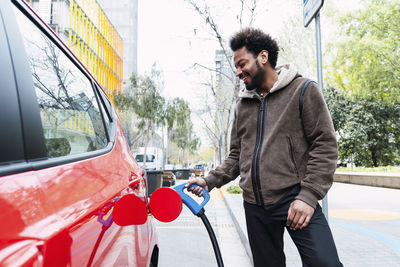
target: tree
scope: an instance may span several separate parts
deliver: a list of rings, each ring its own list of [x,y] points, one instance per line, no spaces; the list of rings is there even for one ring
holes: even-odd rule
[[[213,161],[213,151],[211,147],[205,147],[207,148],[203,148],[199,153],[197,157],[197,161],[206,162],[204,163],[209,163]]]
[[[180,148],[182,152],[187,151],[192,154],[197,150],[200,144],[200,140],[194,133],[193,128],[193,124],[190,117],[191,113],[188,103],[182,99],[178,98],[174,98],[170,103],[167,109],[170,114],[168,124],[168,140],[170,139]]]
[[[289,63],[293,64],[304,77],[308,77],[316,80],[316,61],[315,36],[313,26],[311,25],[305,29],[302,16],[290,16],[287,20],[279,34],[278,39],[279,50],[278,65]],[[291,4],[298,6],[297,7],[300,11],[302,7],[301,1],[296,1]]]
[[[398,0],[370,0],[368,5],[365,9],[352,13],[347,14],[341,18],[339,22],[342,30],[340,39],[336,42],[337,50],[337,55],[332,64],[332,70],[330,74],[332,84],[336,87],[342,88],[354,95],[363,95],[369,98],[373,97],[385,103],[400,103],[400,56],[400,6]]]
[[[339,155],[342,160],[353,159],[354,163],[358,165],[371,166],[399,164],[400,160],[400,133],[399,111],[400,107],[400,64],[398,60],[400,53],[400,8],[398,1],[392,0],[385,1],[379,0],[370,0],[365,8],[352,13],[348,13],[341,17],[339,21],[341,30],[338,39],[332,47],[336,53],[331,65],[328,79],[330,84],[339,89],[328,88],[325,93],[326,99],[331,112],[335,127],[339,135]]]
[[[333,87],[327,87],[324,92],[324,97],[329,108],[334,127],[340,138],[344,136],[343,130],[346,126],[347,116],[349,112],[352,108],[350,97],[346,93],[341,90],[337,89]]]
[[[233,112],[234,106],[237,100],[240,87],[240,83],[239,79],[235,77],[235,69],[233,63],[233,54],[230,50],[228,43],[218,21],[223,15],[219,16],[216,8],[212,9],[205,0],[201,2],[193,0],[185,0],[205,22],[206,30],[209,35],[216,41],[218,48],[216,51],[216,66],[205,66],[196,62],[192,68],[199,70],[206,71],[204,76],[211,78],[201,84],[210,90],[205,99],[203,107],[198,109],[197,113],[213,146],[218,149],[221,158],[228,153],[230,128],[233,120]],[[236,23],[239,30],[245,26],[251,26],[255,19],[257,4],[257,0],[240,0],[235,3],[230,2],[230,6],[237,6],[237,12],[233,12],[233,18],[230,27]],[[221,145],[221,138],[222,140],[222,148]]]
[[[151,138],[159,127],[167,126],[167,132],[168,140],[174,141],[182,151],[189,151],[189,153],[194,153],[200,144],[199,138],[193,132],[193,125],[190,118],[191,112],[188,103],[181,99],[175,98],[170,101],[161,96],[161,89],[164,85],[161,73],[154,64],[150,75],[146,75],[140,76],[136,74],[132,74],[129,88],[122,93],[118,93],[113,99],[119,111],[125,134],[127,135],[128,141],[132,139],[131,145],[143,146],[146,148]],[[164,151],[164,138],[161,136],[161,141]],[[145,148],[145,157],[147,152]],[[132,131],[136,128],[136,132]]]
[[[153,64],[150,75],[146,75],[140,76],[134,73],[130,78],[130,87],[122,93],[117,94],[114,99],[116,106],[125,113],[128,114],[131,110],[136,116],[138,121],[136,125],[139,131],[143,132],[144,144],[145,149],[144,156],[146,159],[146,148],[150,140],[150,136],[154,135],[156,128],[164,123],[164,119],[165,99],[161,96],[161,92],[163,84],[161,73],[157,68],[156,64]],[[129,119],[133,118],[129,115]]]
[[[365,97],[355,96],[351,97],[344,92],[333,88],[327,88],[325,92],[325,98],[331,113],[335,128],[339,135],[339,158],[343,161],[348,161],[350,158],[356,165],[372,167],[400,164],[400,104],[385,103],[373,97]]]

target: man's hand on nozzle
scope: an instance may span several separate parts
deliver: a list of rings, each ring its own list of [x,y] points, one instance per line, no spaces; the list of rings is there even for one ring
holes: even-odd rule
[[[208,187],[206,181],[202,178],[194,178],[190,179],[185,187],[186,187],[188,191],[190,191],[199,197],[200,197],[203,195],[203,191],[201,187],[205,188],[208,192]],[[192,188],[188,188],[192,185],[194,185],[194,184],[199,186],[200,187]]]

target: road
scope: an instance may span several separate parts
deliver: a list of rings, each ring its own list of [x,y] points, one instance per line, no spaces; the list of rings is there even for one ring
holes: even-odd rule
[[[400,267],[400,189],[394,189],[338,183],[334,183],[328,198],[330,224],[333,230],[340,257],[345,266],[357,267],[376,266],[395,266]]]
[[[400,190],[338,183],[334,183],[328,195],[329,215],[329,222],[333,233],[340,258],[345,267],[351,267],[400,266]],[[160,267],[207,266],[217,266],[211,244],[206,231],[200,219],[193,215],[188,209],[184,208],[179,218],[174,222],[168,224],[156,222],[160,244]],[[206,205],[206,213],[215,230],[226,266],[232,267],[237,266],[251,266],[230,216],[218,190],[213,190],[210,203]],[[301,267],[301,261],[296,248],[285,232],[285,248],[287,267]],[[227,195],[228,201],[238,220],[244,222],[242,199],[240,195]],[[242,232],[247,230],[242,228]]]
[[[178,219],[170,223],[155,222],[159,238],[160,249],[159,262],[159,267],[215,267],[217,264],[211,242],[205,227],[200,218],[192,214],[190,210],[184,206],[182,211]],[[205,207],[205,213],[213,228],[218,241],[225,266],[234,267],[244,267],[251,266],[250,261],[243,247],[227,209],[218,190],[211,191],[211,199]]]
[[[400,190],[385,188],[339,183],[334,183],[328,194],[329,223],[334,237],[340,259],[345,267],[372,267],[381,266],[400,267]],[[285,249],[287,264],[288,267],[302,267],[300,258],[296,248],[287,233],[285,231]]]

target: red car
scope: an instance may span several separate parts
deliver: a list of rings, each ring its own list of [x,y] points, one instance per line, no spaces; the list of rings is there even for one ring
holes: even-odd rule
[[[0,120],[1,124],[0,139],[0,266],[157,266],[158,256],[158,241],[151,213],[144,224],[120,227],[114,223],[111,216],[115,202],[123,195],[133,194],[147,204],[147,187],[144,172],[138,166],[130,152],[120,123],[112,105],[98,83],[53,31],[21,0],[1,0],[0,5]]]

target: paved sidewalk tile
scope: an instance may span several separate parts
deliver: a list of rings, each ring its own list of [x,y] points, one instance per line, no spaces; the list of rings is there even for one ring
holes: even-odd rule
[[[214,210],[210,210],[209,203],[207,206],[206,214],[215,213],[215,219],[216,233],[222,257],[224,262],[224,266],[237,267],[248,267],[252,266],[249,258],[244,249],[243,245],[240,241],[238,233],[236,228],[229,213],[225,203],[221,194],[218,190],[212,190],[211,193],[211,198],[213,201]]]
[[[329,221],[341,261],[347,267],[370,267],[381,266],[400,267],[400,208],[397,203],[400,203],[400,190],[366,187],[351,185],[335,184],[331,189],[329,207],[333,207],[332,214]],[[229,194],[225,191],[228,186],[238,182],[235,181],[219,189],[223,196],[226,204],[246,250],[251,255],[250,249],[248,243],[243,203],[243,197],[239,194]],[[302,265],[300,257],[294,244],[285,230],[284,238],[286,259],[288,267],[301,267]]]

